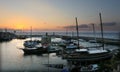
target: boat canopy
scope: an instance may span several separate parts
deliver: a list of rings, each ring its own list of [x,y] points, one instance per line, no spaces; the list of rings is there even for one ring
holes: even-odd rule
[[[73,49],[77,48],[77,46],[73,44],[71,44],[65,47],[68,49]]]
[[[87,52],[89,50],[87,49],[76,49],[76,52]]]
[[[42,44],[39,44],[34,47],[40,48],[38,47],[42,47]]]
[[[104,53],[108,51],[106,50],[89,50],[88,53],[91,54],[102,53]]]

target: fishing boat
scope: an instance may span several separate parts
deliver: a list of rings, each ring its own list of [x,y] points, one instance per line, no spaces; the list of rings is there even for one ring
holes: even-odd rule
[[[23,52],[26,54],[42,54],[42,53],[48,53],[50,48],[50,42],[51,42],[51,40],[50,37],[46,35],[46,36],[43,36],[40,44],[38,40],[27,41],[24,43],[25,48],[22,48]],[[25,44],[25,43],[27,43]],[[26,46],[25,45],[26,45]]]
[[[35,47],[29,48],[24,48],[22,49],[25,55],[26,54],[38,54],[47,53],[48,46],[44,46],[40,44],[36,45]]]
[[[25,41],[23,45],[25,46],[23,47],[32,48],[39,44],[41,42],[38,40],[29,40]]]

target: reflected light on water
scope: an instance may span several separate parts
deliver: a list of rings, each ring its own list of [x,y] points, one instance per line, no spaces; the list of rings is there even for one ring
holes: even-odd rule
[[[48,67],[47,67],[43,64],[48,64],[48,54],[38,55],[24,55],[23,51],[17,48],[22,47],[23,47],[23,44],[25,40],[23,40],[13,39],[12,41],[8,42],[0,43],[0,48],[2,53],[1,56],[1,64],[2,62],[1,67],[2,71],[41,71],[39,72],[43,71],[47,72],[48,71]],[[50,63],[59,64],[65,64],[66,62],[67,61],[63,60],[59,57],[55,56],[55,53],[51,53],[50,55],[49,53],[49,61]],[[61,70],[55,69],[51,69],[49,70],[53,72],[58,70],[59,71]],[[28,40],[30,39],[25,39]]]

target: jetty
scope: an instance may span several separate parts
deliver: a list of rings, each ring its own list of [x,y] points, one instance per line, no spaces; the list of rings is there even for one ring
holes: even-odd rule
[[[13,39],[13,37],[14,39],[16,35],[12,33],[8,32],[0,32],[0,39],[1,43],[3,41],[8,41]]]

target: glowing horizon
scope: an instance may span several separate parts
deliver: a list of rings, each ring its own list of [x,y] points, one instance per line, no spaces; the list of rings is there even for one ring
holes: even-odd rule
[[[78,21],[79,25],[86,24],[94,23],[97,24],[99,23],[99,18],[98,14],[100,10],[102,13],[103,22],[117,22],[115,23],[120,24],[120,20],[119,22],[120,16],[118,15],[120,11],[119,6],[120,8],[119,1],[108,0],[110,1],[100,1],[92,0],[94,1],[85,0],[87,1],[79,0],[64,0],[66,1],[60,0],[50,0],[52,1],[46,0],[28,0],[19,0],[21,1],[13,0],[0,0],[0,28],[4,29],[5,28],[12,29],[29,30],[32,25],[33,30],[56,30],[61,31],[66,30],[65,27],[71,25],[75,25],[75,17],[78,17]],[[119,26],[118,24],[117,26],[115,27]],[[102,3],[102,7],[101,5]],[[107,28],[109,28],[108,26]]]

